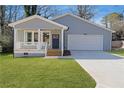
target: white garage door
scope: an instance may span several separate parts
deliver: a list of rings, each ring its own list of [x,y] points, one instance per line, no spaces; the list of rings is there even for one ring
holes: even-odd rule
[[[68,35],[68,49],[71,50],[103,50],[103,35]]]

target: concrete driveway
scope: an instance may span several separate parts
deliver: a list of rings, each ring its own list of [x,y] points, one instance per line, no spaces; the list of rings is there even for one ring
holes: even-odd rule
[[[124,59],[122,57],[116,56],[106,52],[100,51],[71,51],[72,55],[79,64],[94,78],[97,83],[97,86],[95,87],[104,88],[119,88],[123,87],[124,89]]]

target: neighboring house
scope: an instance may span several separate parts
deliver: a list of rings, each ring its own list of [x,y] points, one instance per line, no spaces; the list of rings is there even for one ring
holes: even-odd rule
[[[51,20],[43,18],[43,17],[36,15],[29,17],[26,18],[10,24],[8,25],[14,28],[14,54],[16,57],[25,56],[37,56],[56,55],[63,55],[63,51],[66,50],[105,50],[103,51],[111,50],[112,30],[102,27],[94,23],[92,23],[81,18],[77,16],[70,14],[66,14],[59,16]]]

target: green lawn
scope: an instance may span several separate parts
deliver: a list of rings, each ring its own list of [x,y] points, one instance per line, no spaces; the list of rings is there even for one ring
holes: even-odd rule
[[[52,59],[36,58],[13,58],[11,54],[3,54],[1,55],[0,56],[0,87],[7,87],[26,88],[30,87],[28,88],[74,88],[91,87],[95,87],[96,84],[93,78],[72,59]]]
[[[118,54],[119,55],[124,56],[124,49],[118,49],[116,50],[112,50],[111,53]]]

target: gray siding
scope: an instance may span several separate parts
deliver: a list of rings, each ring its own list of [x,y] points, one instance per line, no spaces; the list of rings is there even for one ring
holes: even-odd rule
[[[67,49],[67,44],[68,46],[67,41],[67,39],[69,34],[82,34],[97,35],[103,35],[103,50],[111,50],[111,44],[112,36],[112,32],[108,31],[107,31],[104,29],[93,25],[81,20],[76,18],[69,15],[62,17],[54,20],[54,21],[67,26],[69,27],[69,30],[66,32],[65,30],[64,37],[64,48]]]
[[[28,21],[14,26],[16,27],[14,28],[21,29],[63,29],[55,25],[42,20],[37,19],[39,18],[35,18],[33,19]]]
[[[17,32],[17,39],[15,39],[19,42],[24,42],[24,31],[22,30],[16,30]]]

